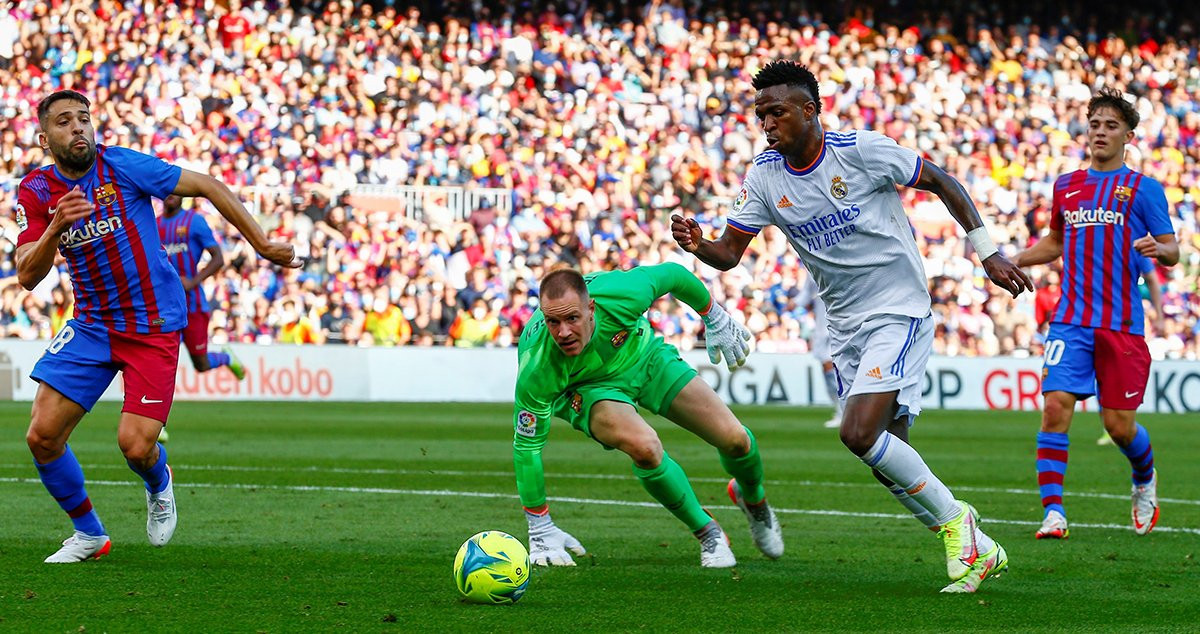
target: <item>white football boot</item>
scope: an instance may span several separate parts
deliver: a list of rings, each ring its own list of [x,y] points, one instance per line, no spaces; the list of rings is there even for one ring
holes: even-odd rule
[[[173,492],[173,473],[168,465],[168,482],[166,487],[163,491],[153,494],[146,492],[148,510],[147,531],[149,542],[155,546],[164,546],[171,540],[177,524],[177,515]]]
[[[56,552],[44,560],[45,563],[74,563],[84,561],[88,559],[97,559],[109,553],[111,548],[111,540],[107,535],[91,536],[77,530],[73,535],[62,542],[62,547]]]
[[[780,525],[776,515],[773,510],[765,500],[760,504],[752,506],[748,505],[743,498],[740,487],[735,479],[731,479],[727,487],[728,495],[735,505],[742,510],[747,517],[752,538],[757,548],[768,558],[777,559],[784,553],[784,544]]]
[[[1157,522],[1159,515],[1156,492],[1157,482],[1157,471],[1155,468],[1149,483],[1142,485],[1132,485],[1132,517],[1135,533],[1139,535],[1146,535],[1153,529]]]
[[[736,565],[736,559],[729,545],[729,540],[715,519],[698,532],[697,538],[701,541],[701,566],[705,568],[730,568]]]
[[[1036,539],[1067,539],[1069,536],[1069,530],[1067,521],[1064,515],[1055,510],[1051,510],[1046,515],[1041,526],[1035,534]]]

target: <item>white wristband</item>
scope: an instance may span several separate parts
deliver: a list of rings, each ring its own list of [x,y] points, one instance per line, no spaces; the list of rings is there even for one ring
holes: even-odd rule
[[[989,257],[998,252],[998,248],[990,237],[987,228],[982,226],[969,231],[967,235],[973,246],[981,263]]]

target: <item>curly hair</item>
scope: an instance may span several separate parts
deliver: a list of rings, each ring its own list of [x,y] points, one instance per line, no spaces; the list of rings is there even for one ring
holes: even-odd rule
[[[821,112],[821,103],[819,96],[818,83],[813,73],[804,66],[790,60],[777,60],[767,64],[755,74],[752,84],[755,89],[760,91],[773,86],[779,85],[798,86],[804,88],[811,96],[816,106],[817,112]]]
[[[1089,100],[1086,116],[1090,119],[1099,108],[1110,108],[1118,112],[1130,130],[1135,130],[1140,120],[1140,116],[1133,104],[1125,99],[1123,91],[1112,87],[1105,87]]]

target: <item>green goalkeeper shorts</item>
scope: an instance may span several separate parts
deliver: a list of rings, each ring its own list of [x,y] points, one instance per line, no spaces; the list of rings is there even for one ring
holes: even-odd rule
[[[554,402],[554,415],[569,422],[574,428],[592,437],[590,430],[590,410],[595,403],[604,400],[616,401],[642,407],[656,414],[662,415],[666,413],[676,396],[697,373],[687,362],[683,361],[677,349],[656,337],[647,347],[640,362],[621,374],[604,380],[574,386]]]

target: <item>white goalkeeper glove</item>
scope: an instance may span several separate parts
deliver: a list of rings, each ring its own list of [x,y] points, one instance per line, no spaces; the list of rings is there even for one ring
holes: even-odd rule
[[[743,365],[750,350],[749,341],[752,335],[747,328],[734,320],[724,308],[714,302],[707,314],[702,317],[705,328],[705,342],[710,360],[714,365],[720,362],[723,355],[730,372]]]
[[[538,515],[525,511],[529,530],[529,554],[532,565],[545,566],[572,566],[576,565],[568,551],[578,555],[585,555],[586,551],[579,541],[571,535],[555,526],[548,512],[544,514]]]

